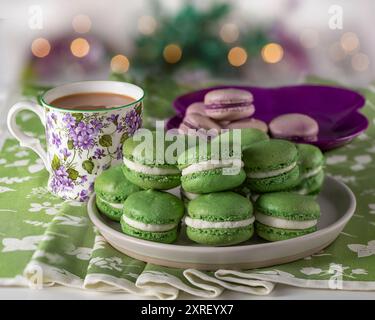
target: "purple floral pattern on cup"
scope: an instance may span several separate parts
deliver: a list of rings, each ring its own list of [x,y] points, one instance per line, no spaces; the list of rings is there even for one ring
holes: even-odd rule
[[[125,117],[125,123],[129,134],[132,135],[134,134],[137,129],[141,126],[141,118],[140,118],[135,110],[132,110],[126,114]]]
[[[93,183],[96,175],[113,164],[121,162],[122,154],[122,145],[126,138],[132,135],[142,124],[142,102],[133,106],[126,109],[120,109],[105,113],[99,112],[64,112],[50,108],[46,108],[46,140],[48,144],[48,153],[51,175],[49,182],[49,186],[52,192],[59,194],[64,198],[87,202],[89,196],[93,189]]]

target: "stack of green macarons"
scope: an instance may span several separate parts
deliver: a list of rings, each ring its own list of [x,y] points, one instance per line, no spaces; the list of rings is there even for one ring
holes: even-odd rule
[[[163,137],[159,137],[157,132],[149,132],[150,137],[143,139],[137,133],[132,137],[126,140],[123,145],[123,173],[128,180],[144,190],[139,192],[135,193],[125,201],[123,213],[121,220],[122,231],[126,234],[135,237],[147,240],[166,243],[172,243],[177,239],[179,228],[184,212],[184,206],[182,201],[177,197],[169,193],[161,191],[174,188],[179,186],[181,182],[181,173],[177,165],[177,158],[179,154],[173,156],[167,157],[168,149],[174,142]],[[188,141],[182,140],[182,149],[185,150],[188,145]]]
[[[317,147],[305,144],[295,144],[287,140],[271,139],[253,144],[244,150],[243,155],[244,166],[247,176],[246,184],[253,194],[258,195],[254,198],[256,211],[256,221],[255,228],[257,235],[269,241],[283,240],[303,235],[315,231],[320,212],[318,202],[310,195],[317,195],[322,187],[324,176],[323,168],[324,156]]]
[[[252,214],[252,203],[250,199],[250,190],[245,184],[246,174],[243,168],[242,151],[256,143],[269,140],[268,135],[257,129],[231,130],[223,133],[212,140],[208,147],[204,158],[196,148],[191,148],[182,153],[178,160],[178,166],[181,171],[181,184],[182,196],[187,204],[187,216],[185,220],[187,235],[194,242],[207,245],[221,246],[237,244],[250,239],[253,234],[253,226],[254,218]]]
[[[125,141],[123,145],[123,165],[116,166],[106,170],[95,180],[96,203],[99,211],[111,219],[120,222],[122,230],[125,234],[142,239],[159,242],[169,243],[174,242],[177,238],[179,228],[184,212],[183,202],[176,196],[159,190],[171,189],[180,185],[180,172],[177,166],[177,155],[175,162],[158,164],[158,157],[163,161],[165,153],[171,142],[164,140],[161,148],[156,143],[156,132],[150,132],[151,139],[143,139],[137,134]]]
[[[225,165],[228,167],[233,166],[233,161],[229,158],[233,158],[232,149],[227,152],[228,159],[225,159],[225,152],[218,157],[219,163],[214,165],[209,163],[212,159],[210,149],[207,153],[207,158],[203,159],[199,159],[198,150],[190,149],[181,155],[177,162],[182,172],[182,178],[181,195],[185,203],[196,198],[200,194],[206,194],[212,192],[230,190],[250,198],[250,191],[245,182],[245,173],[243,169],[239,169],[237,174],[224,174],[223,169]],[[213,139],[210,145],[215,145],[219,150],[222,145],[228,145],[228,147],[234,149],[238,143],[240,152],[257,142],[270,140],[268,135],[260,130],[252,128],[243,128],[245,129],[227,130]],[[241,155],[236,159],[241,161]]]
[[[252,192],[260,194],[272,192],[289,191],[305,195],[316,195],[320,190],[322,186],[324,178],[324,173],[323,169],[324,161],[324,157],[321,151],[315,146],[306,144],[295,144],[286,140],[272,139],[254,143],[243,151],[244,168],[247,175],[247,185]]]
[[[317,195],[322,187],[324,176],[324,157],[319,149],[311,145],[293,143],[289,141],[269,138],[267,134],[257,129],[248,128],[237,131],[231,129],[212,139],[202,152],[201,146],[184,142],[173,157],[165,157],[174,141],[165,139],[161,145],[156,132],[151,132],[148,140],[136,134],[125,141],[123,145],[123,164],[106,170],[96,179],[95,186],[97,207],[106,216],[121,223],[122,230],[125,234],[145,240],[169,243],[176,241],[182,223],[186,225],[186,233],[189,239],[200,244],[216,246],[234,245],[248,240],[255,232],[261,237],[269,241],[283,240],[303,235],[315,231],[320,212],[318,203],[312,195]],[[165,190],[181,186],[181,197],[185,202]],[[256,211],[253,216],[253,205]]]

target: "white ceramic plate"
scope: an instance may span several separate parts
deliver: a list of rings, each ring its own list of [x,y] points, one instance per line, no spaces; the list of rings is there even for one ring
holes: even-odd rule
[[[122,233],[119,223],[112,221],[100,214],[95,204],[95,194],[90,199],[88,205],[88,213],[91,220],[108,242],[115,248],[131,257],[151,263],[170,267],[187,268],[195,268],[203,270],[211,270],[222,268],[246,269],[263,267],[285,263],[300,259],[320,251],[336,239],[354,213],[356,205],[355,197],[352,192],[347,186],[331,177],[326,177],[322,191],[319,196],[318,201],[321,207],[321,217],[318,224],[318,231],[301,237],[272,243],[263,241],[255,236],[250,240],[239,245],[227,247],[210,247],[195,244],[186,238],[185,231],[183,226],[178,241],[174,244],[164,244],[133,238]]]

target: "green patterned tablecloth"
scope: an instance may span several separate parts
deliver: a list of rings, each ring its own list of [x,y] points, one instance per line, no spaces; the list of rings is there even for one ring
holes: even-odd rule
[[[20,147],[15,140],[8,137],[1,140],[0,155],[0,285],[29,285],[34,287],[58,284],[85,289],[108,291],[120,291],[171,299],[176,298],[181,290],[197,296],[212,298],[217,297],[226,289],[253,294],[269,294],[277,283],[281,283],[308,288],[318,288],[356,290],[375,290],[375,108],[375,90],[362,90],[368,100],[363,111],[370,120],[370,128],[352,143],[344,147],[327,153],[327,173],[346,183],[355,193],[358,203],[355,215],[336,241],[323,251],[312,256],[292,263],[262,269],[238,271],[228,270],[218,270],[214,272],[203,272],[190,269],[184,270],[161,267],[135,260],[118,252],[107,244],[104,238],[96,233],[87,216],[85,205],[75,202],[63,202],[48,193],[45,187],[47,174],[40,159],[31,151]],[[43,132],[36,119],[29,113],[22,113],[19,119],[19,124],[31,133],[43,138]]]

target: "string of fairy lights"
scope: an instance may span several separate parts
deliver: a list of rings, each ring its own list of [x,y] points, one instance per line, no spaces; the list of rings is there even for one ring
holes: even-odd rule
[[[359,72],[366,71],[369,66],[369,57],[364,53],[360,51],[360,42],[358,36],[353,32],[347,32],[342,34],[340,40],[334,43],[329,47],[328,52],[329,58],[335,62],[340,62],[349,57],[352,69]],[[92,23],[90,17],[84,14],[80,14],[73,17],[72,22],[73,31],[81,35],[71,41],[70,48],[71,54],[78,58],[84,58],[90,51],[90,42],[83,36],[91,30]],[[262,60],[266,63],[271,64],[275,64],[281,61],[284,57],[284,50],[281,44],[273,42],[264,45],[260,53]],[[227,57],[227,63],[234,67],[240,67],[246,64],[248,60],[248,53],[243,47],[237,46],[233,46],[228,50]],[[228,44],[236,43],[240,36],[240,31],[237,25],[233,23],[224,23],[219,30],[218,35],[222,41]],[[165,61],[170,64],[175,64],[183,59],[183,49],[177,42],[167,44],[163,50],[162,56]],[[148,14],[139,18],[137,24],[137,28],[140,33],[144,35],[150,36],[155,33],[158,26],[156,19]],[[300,43],[307,50],[316,48],[319,44],[319,34],[317,30],[313,29],[303,29],[300,34]],[[42,58],[47,57],[52,48],[50,42],[44,38],[36,38],[31,45],[31,52],[35,57]],[[123,54],[115,54],[110,61],[110,67],[113,72],[120,73],[126,73],[130,67],[130,61],[128,57]]]

